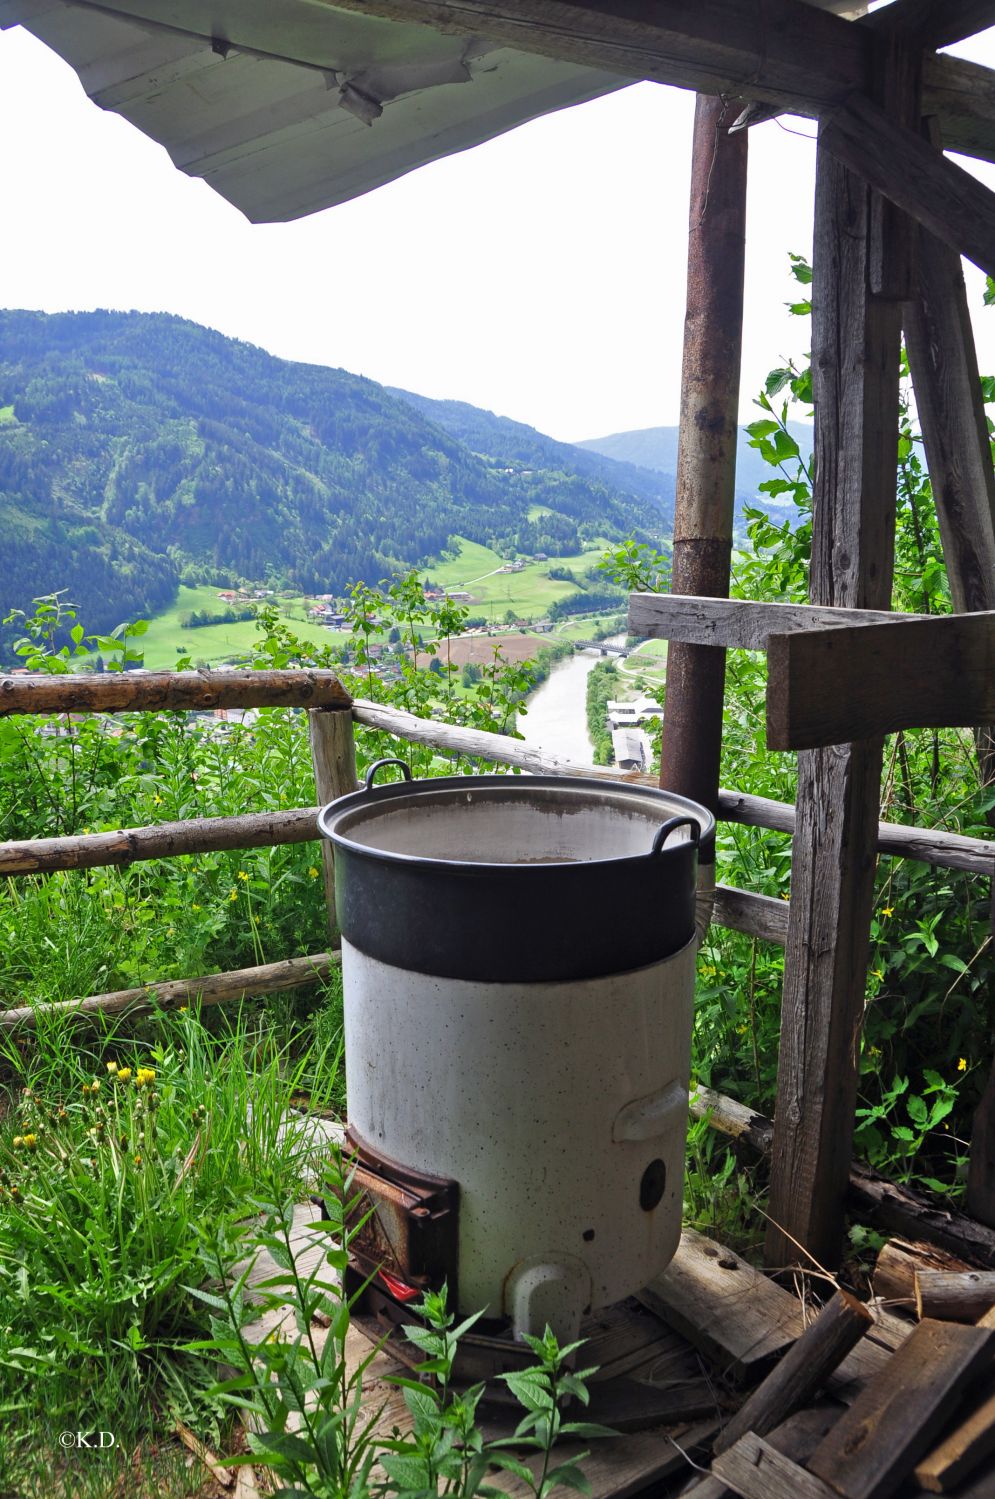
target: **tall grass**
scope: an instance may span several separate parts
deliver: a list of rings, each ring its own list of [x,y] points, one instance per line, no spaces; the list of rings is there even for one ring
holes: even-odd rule
[[[198,1284],[198,1241],[203,1230],[234,1232],[263,1177],[294,1197],[306,1189],[311,1153],[303,1118],[287,1110],[305,1086],[315,1107],[331,1107],[339,1094],[339,1040],[333,1017],[323,1023],[323,1038],[296,1051],[269,1026],[222,1019],[215,1035],[192,1010],[156,1017],[140,1040],[112,1028],[89,1040],[77,1040],[65,1023],[41,1020],[33,1043],[0,1042],[5,1081],[0,1137],[0,1440],[0,1492],[61,1429],[114,1432],[118,1449],[131,1447],[173,1411],[200,1426],[206,1417],[198,1395],[214,1374],[180,1349],[202,1326],[189,1286]]]

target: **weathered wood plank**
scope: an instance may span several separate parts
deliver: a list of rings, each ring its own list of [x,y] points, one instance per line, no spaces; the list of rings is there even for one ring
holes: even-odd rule
[[[721,1454],[749,1432],[764,1437],[813,1398],[872,1325],[872,1316],[868,1308],[846,1292],[838,1291],[808,1326],[726,1425],[716,1442],[715,1451]]]
[[[8,676],[0,678],[0,716],[16,714],[95,713],[180,711],[282,706],[348,708],[352,699],[333,672],[316,670],[251,670],[223,672],[202,670],[183,672],[134,672],[55,676]]]
[[[639,1299],[698,1348],[714,1363],[719,1374],[739,1382],[757,1378],[799,1335],[801,1310],[798,1301],[742,1258],[693,1230],[685,1229],[678,1251],[669,1267],[640,1293]]]
[[[743,312],[748,136],[729,134],[738,106],[699,94],[696,107],[691,179],[686,310],[684,334],[671,585],[675,594],[728,596],[733,530]],[[659,784],[715,810],[719,784],[726,658],[723,651],[675,641],[668,654]]]
[[[792,895],[786,951],[770,1203],[765,1253],[768,1264],[785,1265],[807,1250],[823,1266],[834,1264],[840,1250],[857,1089],[856,1037],[862,1019],[876,856],[882,745],[877,741],[804,753],[799,759],[798,811],[792,851]],[[870,211],[868,190],[820,145],[818,156],[813,294],[813,390],[815,402],[815,472],[810,597],[821,605],[885,609],[890,601],[894,546],[900,323],[899,305],[869,297]]]
[[[789,902],[740,890],[736,888],[719,885],[716,889],[712,917],[715,924],[740,931],[783,946],[787,938]]]
[[[859,174],[870,185],[932,233],[990,274],[995,274],[995,196],[964,169],[944,156],[914,131],[894,121],[884,110],[863,95],[854,94],[841,106],[824,114],[819,136],[820,144],[848,169]]]
[[[981,1463],[995,1451],[995,1377],[989,1376],[971,1397],[968,1412],[943,1439],[915,1468],[915,1478],[922,1488],[930,1492],[945,1493],[957,1488]]]
[[[766,650],[769,637],[794,632],[887,623],[926,616],[899,615],[883,610],[837,608],[806,604],[797,604],[640,592],[629,596],[628,628],[632,634],[697,644],[749,650]]]
[[[911,37],[921,46],[934,49],[950,46],[995,24],[995,3],[991,0],[891,0],[890,4],[871,13],[863,23],[882,34],[898,30]]]
[[[914,1289],[916,1312],[919,1317],[973,1323],[995,1306],[995,1271],[934,1269],[922,1267],[915,1270]]]
[[[990,1365],[995,1349],[995,1331],[928,1320],[919,1323],[902,1347],[894,1353],[886,1371],[866,1387],[810,1459],[810,1470],[830,1483],[846,1499],[883,1499],[897,1490],[929,1448],[956,1405],[967,1383]]]
[[[838,1499],[837,1493],[819,1478],[782,1455],[772,1444],[751,1433],[740,1439],[734,1447],[713,1460],[713,1471],[730,1488],[744,1499]]]
[[[766,1439],[770,1446],[793,1462],[803,1466],[839,1417],[842,1407],[834,1401],[823,1400],[816,1405],[796,1413],[771,1431]],[[724,1499],[731,1491],[719,1477],[710,1474],[703,1477],[689,1489],[681,1490],[688,1499]]]
[[[768,643],[767,744],[771,750],[812,749],[872,738],[906,728],[987,725],[995,720],[995,611],[922,620],[771,636]],[[909,671],[910,661],[922,669]]]
[[[334,951],[254,967],[187,979],[151,983],[142,987],[96,995],[81,999],[26,1006],[0,1011],[0,1029],[34,1028],[40,1018],[59,1016],[74,1019],[90,1019],[98,1015],[133,1015],[156,1009],[172,1009],[195,1002],[209,1005],[314,985],[326,981],[331,969],[341,963],[341,955]]]
[[[993,144],[992,122],[995,117],[995,73],[983,66],[944,54],[927,52],[923,55],[923,116],[938,119],[944,149],[983,159],[991,159]]]
[[[317,798],[324,805],[357,789],[354,722],[351,714],[342,714],[321,710],[311,710],[308,716],[309,737]],[[322,839],[322,867],[328,917],[333,943],[337,940],[338,927],[336,909],[334,855],[330,840]]]

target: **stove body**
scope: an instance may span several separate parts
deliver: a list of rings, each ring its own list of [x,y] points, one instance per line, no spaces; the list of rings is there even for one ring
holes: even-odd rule
[[[351,1250],[358,1274],[368,1277],[381,1314],[444,1282],[462,1315],[485,1309],[489,1325],[540,1336],[548,1323],[562,1342],[576,1337],[582,1317],[638,1291],[668,1264],[680,1238],[695,954],[694,901],[697,859],[715,827],[706,811],[662,792],[555,778],[468,777],[386,785],[342,799],[322,812],[322,827],[334,840],[342,943],[349,1137],[357,1154],[356,1189],[367,1218]]]

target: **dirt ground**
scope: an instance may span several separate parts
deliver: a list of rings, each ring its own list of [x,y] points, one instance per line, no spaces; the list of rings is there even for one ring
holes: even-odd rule
[[[533,658],[542,643],[542,638],[535,635],[498,633],[491,636],[486,635],[457,638],[451,642],[451,658],[454,665],[460,667],[468,663],[484,666],[492,663],[494,646],[499,646],[503,657],[507,660],[516,663]],[[445,649],[443,645],[441,655],[442,662],[446,662]]]

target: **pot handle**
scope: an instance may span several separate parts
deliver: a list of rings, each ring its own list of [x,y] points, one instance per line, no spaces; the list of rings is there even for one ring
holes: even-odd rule
[[[684,826],[690,827],[693,831],[690,841],[697,847],[699,842],[701,829],[698,821],[693,817],[686,815],[672,817],[660,827],[654,839],[652,847],[652,854],[657,855],[663,852],[666,841],[672,832],[678,828]]]
[[[394,757],[388,757],[377,760],[367,770],[365,778],[365,791],[373,790],[373,782],[376,774],[383,766],[394,765],[400,766],[403,771],[403,778],[410,782],[412,778],[412,772],[409,764],[401,759]]]

